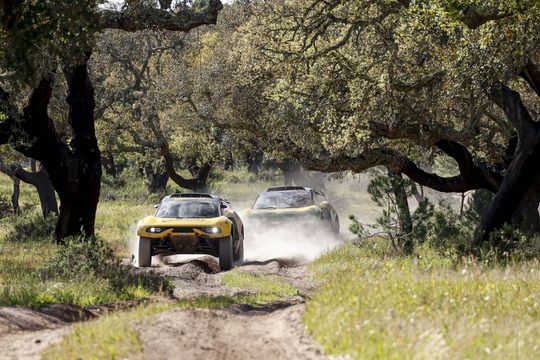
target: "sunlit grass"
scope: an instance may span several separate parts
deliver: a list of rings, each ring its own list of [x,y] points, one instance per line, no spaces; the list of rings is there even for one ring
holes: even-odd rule
[[[324,284],[308,303],[305,320],[310,331],[329,354],[348,354],[360,359],[387,358],[452,359],[475,358],[522,358],[537,359],[540,355],[540,267],[537,262],[504,266],[486,266],[470,260],[455,262],[438,256],[430,251],[420,250],[420,256],[403,258],[391,256],[383,251],[373,251],[372,245],[359,246],[347,245],[332,252],[316,261],[311,267],[317,279]]]

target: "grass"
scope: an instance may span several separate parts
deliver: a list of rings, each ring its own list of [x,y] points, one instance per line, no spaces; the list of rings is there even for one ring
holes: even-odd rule
[[[133,325],[140,319],[146,317],[168,310],[174,307],[174,303],[167,303],[161,302],[145,306],[141,306],[129,311],[116,313],[111,314],[92,321],[76,324],[71,332],[62,339],[62,341],[45,349],[41,354],[42,358],[46,360],[61,359],[121,359],[142,351],[142,342]]]
[[[409,358],[422,359],[507,358],[535,359],[540,356],[540,267],[538,262],[487,266],[471,260],[450,261],[427,249],[421,249],[416,257],[394,257],[376,239],[361,245],[346,245],[322,257],[311,265],[314,275],[323,285],[308,303],[305,320],[310,332],[329,355],[347,354],[358,359],[396,359]]]
[[[276,277],[264,275],[259,275],[248,273],[238,269],[235,269],[226,273],[222,276],[222,280],[227,287],[236,288],[241,288],[253,290],[260,294],[270,295],[280,299],[289,298],[298,296],[298,290],[290,284]]]
[[[254,293],[231,296],[201,296],[189,299],[183,299],[179,300],[178,305],[183,308],[197,308],[220,309],[228,307],[235,304],[258,305],[268,304],[286,300],[298,296],[298,290],[288,283],[278,278],[272,276],[251,274],[238,269],[235,269],[224,274],[221,278],[225,285],[232,288],[240,288],[250,290]]]

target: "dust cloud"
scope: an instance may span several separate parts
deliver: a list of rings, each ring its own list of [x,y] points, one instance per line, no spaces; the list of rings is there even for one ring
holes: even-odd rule
[[[318,226],[290,222],[272,226],[262,224],[250,223],[245,224],[244,257],[244,262],[257,261],[265,261],[275,259],[282,259],[300,263],[312,261],[321,255],[337,246],[343,239],[337,234],[333,234]]]

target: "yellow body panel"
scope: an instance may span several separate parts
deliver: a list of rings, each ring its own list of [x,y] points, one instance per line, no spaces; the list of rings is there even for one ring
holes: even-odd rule
[[[301,213],[309,214],[313,214],[319,210],[320,210],[320,207],[316,205],[311,206],[295,208],[288,208],[266,209],[244,209],[239,213],[243,215],[264,214],[276,214],[280,215],[295,214],[303,214]]]
[[[157,218],[153,216],[148,216],[139,222],[137,232],[138,236],[153,238],[161,238],[173,234],[173,229],[168,229],[159,233],[151,233],[146,230],[152,227],[160,228],[171,227],[190,227],[194,228],[217,227],[222,230],[219,234],[206,233],[196,229],[190,233],[180,233],[183,235],[203,235],[214,238],[230,236],[232,231],[232,222],[224,216],[213,218]]]

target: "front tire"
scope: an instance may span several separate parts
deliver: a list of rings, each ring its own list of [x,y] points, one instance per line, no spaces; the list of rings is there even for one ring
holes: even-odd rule
[[[233,266],[233,240],[232,235],[228,237],[220,238],[219,243],[219,259],[220,267],[222,271],[230,270]]]
[[[139,267],[150,267],[151,265],[151,238],[139,237],[138,246],[138,250],[136,255],[137,265]]]

